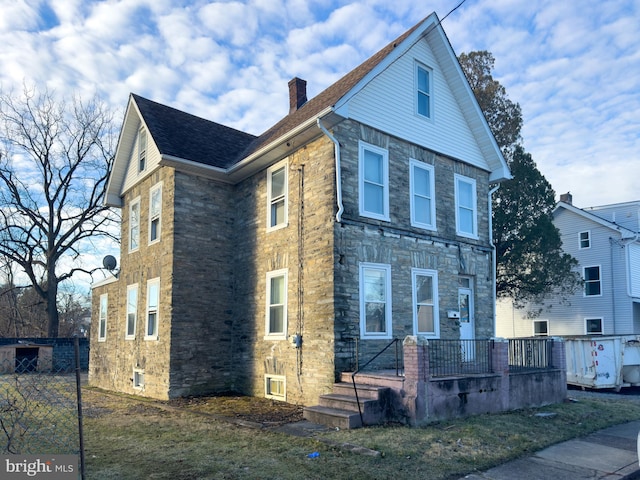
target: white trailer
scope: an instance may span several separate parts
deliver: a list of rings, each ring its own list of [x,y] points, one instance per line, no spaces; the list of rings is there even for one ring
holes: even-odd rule
[[[640,336],[634,335],[617,335],[610,336],[565,337],[567,383],[573,385],[596,389],[611,388],[618,391],[623,387],[640,385]]]

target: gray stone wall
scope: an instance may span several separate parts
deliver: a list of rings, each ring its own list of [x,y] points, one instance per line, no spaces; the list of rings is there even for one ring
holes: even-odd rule
[[[319,395],[330,391],[334,380],[333,351],[333,227],[335,211],[335,172],[333,156],[333,144],[325,138],[320,138],[283,160],[288,166],[288,222],[287,227],[267,232],[267,174],[266,169],[237,185],[235,193],[235,210],[243,213],[236,216],[234,251],[234,295],[233,318],[235,364],[242,367],[235,370],[236,385],[240,391],[259,396],[265,395],[264,375],[269,374],[286,376],[287,402],[308,404],[315,403]],[[296,333],[302,336],[302,346],[297,350],[289,340],[265,340],[266,278],[267,272],[287,268],[288,280],[288,319],[287,338]]]
[[[232,308],[234,302],[232,281],[235,265],[232,259],[234,248],[234,221],[239,212],[234,207],[232,186],[203,178],[176,172],[175,179],[173,274],[172,287],[170,390],[171,397],[230,390],[234,389],[234,375],[239,368],[233,365]]]
[[[97,342],[97,321],[93,321],[90,382],[105,388],[160,398],[233,390],[261,397],[265,395],[265,374],[285,375],[287,402],[313,405],[321,394],[330,392],[337,374],[353,367],[353,339],[359,338],[359,263],[366,262],[390,264],[392,277],[393,337],[401,338],[413,334],[411,267],[438,270],[440,338],[459,338],[459,324],[447,318],[447,310],[458,309],[458,281],[461,274],[471,277],[474,281],[476,338],[486,338],[492,335],[491,254],[488,242],[488,173],[402,141],[349,120],[333,129],[342,146],[343,221],[337,224],[334,145],[323,135],[280,161],[288,165],[288,222],[285,228],[267,232],[267,169],[263,170],[233,186],[162,167],[125,194],[122,227],[121,275],[118,281],[93,290],[93,319],[97,320],[100,293],[110,294],[107,342]],[[358,216],[358,143],[359,139],[388,149],[390,166],[390,223]],[[437,231],[427,231],[410,226],[409,158],[426,162],[435,167]],[[459,238],[455,233],[454,173],[477,179],[479,240]],[[267,272],[287,268],[287,339],[265,339]],[[144,340],[146,280],[160,276],[161,290],[159,340]],[[149,188],[163,181],[162,241],[148,246],[147,237]],[[135,340],[125,340],[126,288],[134,282],[139,285],[137,334]],[[139,195],[141,199],[141,244],[138,252],[128,253],[129,203]],[[388,340],[360,340],[361,362],[380,349]],[[145,370],[145,389],[134,391],[131,380],[134,366]],[[296,333],[302,336],[302,348],[295,348],[289,338]]]
[[[169,398],[169,372],[171,336],[171,306],[173,267],[173,212],[174,170],[163,166],[137,184],[124,194],[124,205],[122,209],[120,273],[117,281],[92,290],[92,317],[89,383],[103,388],[162,399]],[[160,278],[160,303],[158,315],[158,340],[144,340],[147,298],[147,280]],[[149,217],[149,190],[162,181],[162,216],[160,242],[149,245],[148,227]],[[127,286],[138,283],[137,323],[135,339],[125,339]],[[129,215],[129,205],[136,197],[140,197],[140,245],[138,251],[128,252]],[[98,341],[99,296],[104,293],[108,293],[108,313],[106,342]],[[144,370],[145,384],[143,389],[133,389],[133,368]]]
[[[447,318],[447,310],[458,310],[458,282],[461,275],[472,277],[475,297],[475,338],[490,338],[493,334],[493,317],[491,272],[492,265],[488,234],[488,172],[437,154],[351,121],[345,121],[335,128],[334,134],[342,146],[342,177],[344,208],[343,222],[335,229],[336,260],[336,341],[341,361],[337,369],[348,369],[349,357],[346,350],[350,348],[347,339],[359,337],[359,263],[364,262],[391,264],[393,338],[402,338],[413,333],[411,268],[418,268],[438,270],[440,338],[459,338],[459,322]],[[359,216],[358,200],[358,139],[386,149],[389,153],[389,192],[390,222],[379,221]],[[411,157],[435,167],[436,224],[437,232],[411,227],[410,212],[409,163]],[[457,237],[455,227],[455,199],[454,176],[456,172],[477,180],[479,240]],[[385,346],[390,340],[359,340],[360,365]],[[382,358],[382,363],[386,368],[393,359]]]

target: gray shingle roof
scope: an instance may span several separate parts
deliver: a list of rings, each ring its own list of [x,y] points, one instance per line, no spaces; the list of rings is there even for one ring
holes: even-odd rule
[[[256,137],[252,135],[181,111],[149,100],[138,95],[132,94],[138,108],[161,154],[168,155],[216,167],[227,168],[232,165],[246,148]]]

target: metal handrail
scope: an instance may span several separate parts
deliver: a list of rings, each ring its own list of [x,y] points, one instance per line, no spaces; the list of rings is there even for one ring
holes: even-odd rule
[[[362,371],[377,358],[388,349],[391,345],[396,344],[396,374],[398,374],[398,347],[397,345],[400,340],[401,339],[395,338],[372,358],[361,367],[352,373],[352,382],[353,386],[359,413],[362,426],[364,426],[363,416],[358,394],[355,381],[355,376]]]

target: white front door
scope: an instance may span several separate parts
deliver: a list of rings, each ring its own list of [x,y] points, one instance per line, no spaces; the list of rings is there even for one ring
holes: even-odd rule
[[[475,339],[475,330],[472,282],[470,278],[464,277],[459,278],[459,288],[458,292],[460,319],[460,340],[471,340]],[[472,361],[475,357],[475,347],[473,342],[462,342],[463,356],[464,361]]]

